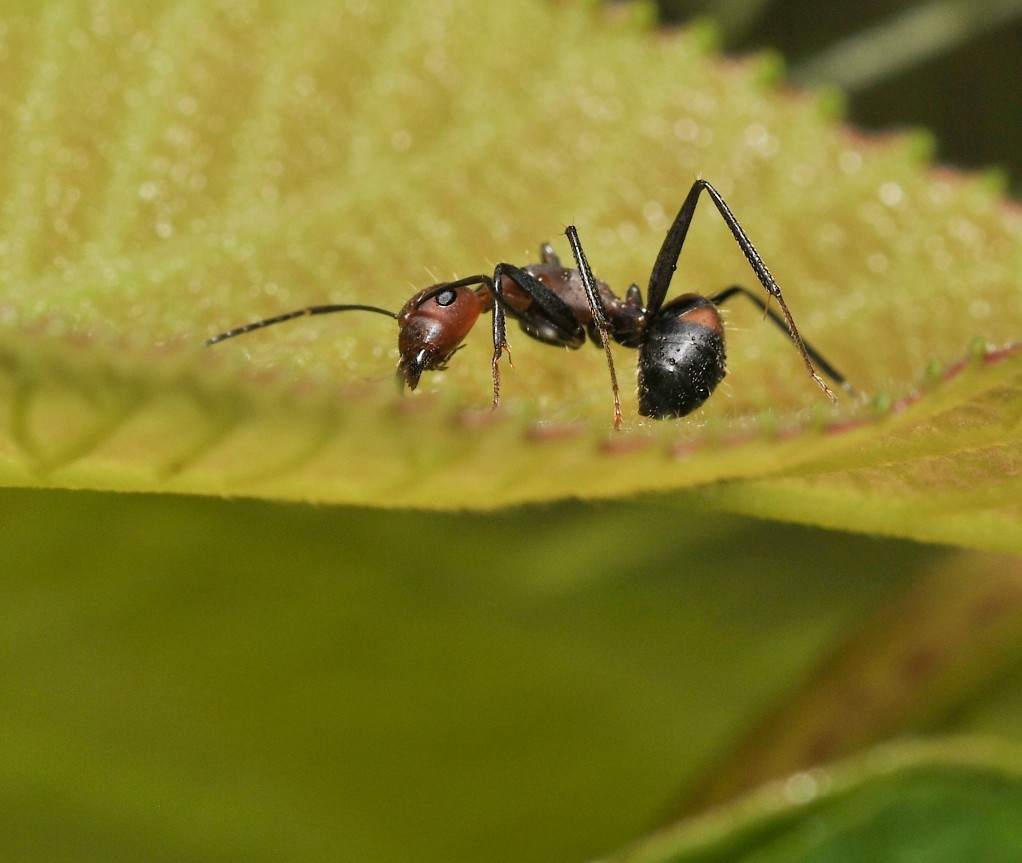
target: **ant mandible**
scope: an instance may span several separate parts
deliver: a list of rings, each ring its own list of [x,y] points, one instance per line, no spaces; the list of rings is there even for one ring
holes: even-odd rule
[[[644,305],[638,285],[631,285],[622,299],[592,273],[574,225],[566,229],[577,269],[564,268],[549,243],[541,246],[539,263],[520,268],[504,262],[497,265],[492,276],[480,274],[432,286],[415,294],[398,313],[370,305],[340,304],[312,306],[248,324],[207,339],[207,345],[302,316],[357,310],[386,315],[398,321],[399,381],[414,391],[423,371],[444,369],[482,313],[492,312],[493,353],[491,363],[494,409],[500,398],[499,359],[509,349],[506,339],[506,315],[516,319],[524,333],[544,343],[576,349],[589,339],[603,347],[607,358],[615,407],[615,428],[622,422],[619,391],[609,340],[638,350],[638,397],[640,414],[657,419],[681,417],[698,408],[726,375],[723,323],[717,308],[735,295],[745,295],[789,337],[799,353],[809,374],[833,403],[838,400],[816,369],[848,392],[852,391],[845,378],[801,337],[779,287],[728,206],[711,184],[696,179],[668,232],[652,269]],[[767,293],[778,304],[783,316],[775,314],[766,302],[737,284],[708,297],[690,293],[664,303],[700,194],[707,192]]]

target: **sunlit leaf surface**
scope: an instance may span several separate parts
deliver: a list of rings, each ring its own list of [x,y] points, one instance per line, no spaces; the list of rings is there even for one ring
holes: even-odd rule
[[[697,35],[657,35],[635,17],[606,15],[578,4],[348,4],[54,3],[5,13],[0,31],[0,481],[8,485],[181,492],[436,508],[492,507],[571,496],[608,497],[734,481],[714,498],[720,505],[786,518],[995,548],[1022,549],[1018,478],[1022,318],[1022,216],[985,180],[932,170],[919,137],[870,140],[841,127],[821,97],[784,92],[767,62],[726,63],[709,55]],[[577,224],[597,274],[620,289],[645,279],[672,216],[696,175],[710,179],[726,197],[784,288],[803,333],[853,382],[858,394],[833,409],[804,373],[794,349],[750,306],[729,307],[729,377],[703,411],[679,422],[642,421],[626,384],[624,431],[614,433],[605,360],[591,347],[568,355],[512,332],[514,368],[504,365],[504,401],[489,416],[489,325],[480,325],[446,372],[427,375],[419,393],[396,395],[394,323],[357,313],[297,321],[206,349],[202,340],[229,327],[316,302],[366,302],[397,309],[418,286],[535,258],[539,242],[551,238],[564,257],[563,226]],[[732,283],[755,284],[744,259],[710,205],[703,203],[684,252],[674,288],[710,293]],[[634,351],[616,353],[624,381],[632,376]]]

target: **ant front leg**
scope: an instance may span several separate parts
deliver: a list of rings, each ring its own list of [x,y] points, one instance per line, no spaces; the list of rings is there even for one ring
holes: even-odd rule
[[[838,399],[817,372],[783,297],[781,290],[750,240],[724,200],[712,185],[700,178],[694,182],[666,236],[651,273],[647,297],[648,308],[651,316],[655,316],[664,302],[684,244],[700,194],[705,191],[710,197],[741,249],[760,282],[769,295],[776,300],[782,312],[789,336],[799,352],[810,375],[832,402],[836,403]]]
[[[506,263],[501,263],[495,268],[493,278],[485,283],[493,298],[494,315],[493,330],[494,352],[493,356],[494,406],[499,398],[499,373],[498,364],[501,354],[506,350],[510,353],[506,340],[506,316],[508,310],[519,321],[526,332],[542,341],[574,347],[585,342],[585,331],[568,306],[557,293],[525,269]]]
[[[498,304],[502,304],[523,326],[530,335],[548,343],[572,347],[578,347],[585,342],[585,329],[576,318],[568,305],[553,289],[527,270],[505,263],[497,264],[492,282],[488,286]],[[540,335],[538,329],[544,331]]]
[[[512,367],[510,347],[506,340],[506,317],[504,307],[498,298],[498,292],[494,285],[495,279],[487,281],[485,285],[490,293],[493,307],[492,312],[492,326],[493,352],[491,362],[491,374],[493,390],[491,412],[496,410],[499,404],[500,392],[500,377],[499,362],[504,351],[508,354],[508,360]]]

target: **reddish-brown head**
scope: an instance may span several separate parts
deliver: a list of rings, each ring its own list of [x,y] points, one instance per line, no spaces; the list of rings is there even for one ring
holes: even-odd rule
[[[457,350],[481,314],[490,308],[491,301],[488,293],[456,284],[452,285],[440,284],[423,290],[411,298],[398,314],[399,334],[398,344],[400,357],[398,367],[398,375],[410,389],[415,390],[422,372],[443,369],[453,353]]]

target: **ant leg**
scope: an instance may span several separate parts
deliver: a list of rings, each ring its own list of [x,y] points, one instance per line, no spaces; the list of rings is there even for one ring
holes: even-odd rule
[[[619,389],[609,338],[606,310],[596,285],[596,281],[584,253],[576,228],[572,225],[565,230],[571,246],[593,318],[608,364],[614,401],[614,428],[620,430],[622,422],[622,416]]]
[[[493,295],[492,323],[493,353],[491,361],[491,372],[493,387],[493,397],[491,411],[496,410],[499,404],[500,390],[500,375],[499,364],[502,354],[506,351],[510,362],[510,348],[506,340],[506,318],[503,303],[496,298],[497,293],[492,281],[486,281],[486,286]]]
[[[780,329],[793,341],[792,333],[784,319],[769,308],[768,304],[742,286],[734,285],[708,298],[715,305],[719,306],[736,294],[744,295],[753,303]],[[803,342],[804,349],[815,365],[835,383],[851,396],[856,392],[848,382],[844,375],[839,372],[809,343]]]
[[[540,250],[540,259],[541,263],[557,266],[561,266],[561,262],[552,245],[548,242],[541,245]]]
[[[781,290],[755,248],[720,194],[706,180],[698,179],[693,184],[666,236],[651,273],[647,297],[647,302],[651,315],[655,315],[664,301],[692,220],[700,193],[706,191],[730,230],[760,282],[769,295],[776,299],[781,310],[792,341],[799,352],[810,375],[831,400],[836,403],[837,398],[817,372],[785,302]]]
[[[526,270],[507,263],[501,263],[496,266],[492,280],[488,279],[484,283],[492,295],[494,311],[493,332],[494,343],[493,366],[495,391],[494,398],[495,405],[498,395],[497,387],[499,378],[498,363],[502,352],[506,349],[510,353],[506,341],[506,302],[503,279],[507,277],[535,306],[535,310],[530,309],[529,314],[521,317],[525,321],[542,320],[558,333],[558,339],[564,338],[563,344],[570,345],[577,338],[579,344],[584,343],[585,332],[582,326],[576,319],[567,305],[554,291]]]
[[[553,290],[536,277],[525,270],[506,263],[500,263],[495,269],[492,283],[487,285],[498,303],[506,303],[502,280],[505,276],[535,304],[536,310],[530,309],[526,314],[516,314],[511,306],[513,316],[525,319],[533,315],[537,315],[557,330],[559,339],[563,338],[563,345],[571,346],[574,338],[578,338],[581,345],[585,340],[585,331],[562,298]]]

